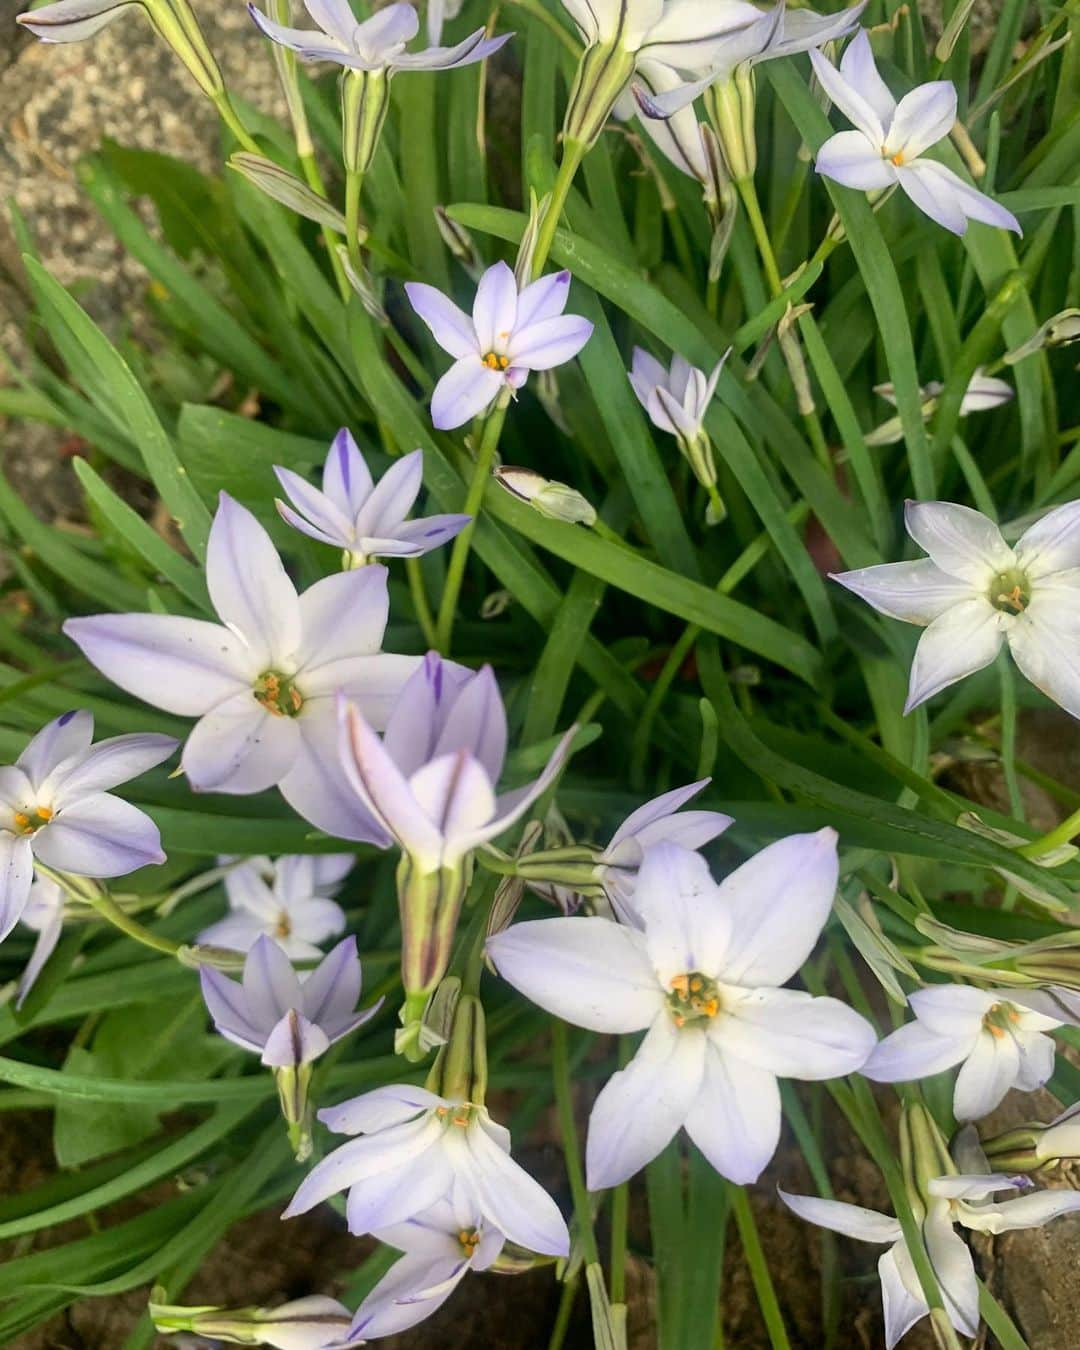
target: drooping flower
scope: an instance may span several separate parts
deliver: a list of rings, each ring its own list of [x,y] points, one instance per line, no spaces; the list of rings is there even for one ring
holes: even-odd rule
[[[355,862],[353,855],[285,855],[271,863],[268,877],[255,859],[232,868],[223,878],[231,913],[199,934],[197,942],[247,953],[262,934],[271,939],[294,961],[321,958],[320,944],[345,930],[345,913],[326,893],[325,877],[342,878]]]
[[[53,720],[34,736],[13,765],[0,767],[0,941],[8,935],[24,913],[31,894],[35,858],[48,867],[76,876],[98,879],[123,875],[147,865],[165,862],[158,828],[147,814],[109,791],[161,763],[171,755],[179,743],[168,735],[136,734],[113,737],[92,746],[94,720],[89,711],[71,711]]]
[[[38,934],[32,954],[18,981],[16,993],[16,1007],[21,1008],[55,948],[62,931],[63,921],[64,891],[52,879],[35,874],[26,905],[20,917],[20,922]]]
[[[971,413],[995,409],[1010,401],[1015,396],[1012,387],[1005,381],[984,375],[980,369],[975,372],[961,400],[959,414],[963,417]],[[874,429],[865,439],[868,445],[894,444],[904,437],[903,425],[899,418],[894,418]],[[924,420],[930,418],[945,387],[940,381],[931,381],[920,389],[921,409]],[[890,383],[874,385],[874,391],[892,405],[896,405],[894,386]]]
[[[292,505],[276,500],[279,513],[287,523],[312,538],[343,550],[345,567],[358,567],[380,557],[419,557],[453,538],[471,520],[467,515],[439,515],[408,521],[407,517],[421,488],[423,452],[418,449],[396,461],[376,486],[350,431],[343,428],[335,437],[325,464],[321,491],[290,469],[275,466],[276,474]]]
[[[504,1235],[489,1222],[485,1222],[459,1189],[453,1198],[440,1200],[432,1207],[399,1224],[374,1231],[373,1237],[404,1253],[366,1297],[357,1310],[351,1329],[354,1335],[378,1338],[400,1333],[432,1315],[448,1299],[469,1270],[486,1271],[498,1257],[505,1243]]]
[[[355,1010],[363,982],[355,937],[344,938],[312,971],[298,975],[280,945],[261,934],[246,956],[241,985],[206,964],[199,967],[203,997],[218,1032],[229,1041],[259,1056],[262,1063],[273,1070],[281,1106],[298,1162],[309,1157],[311,1149],[310,1116],[308,1097],[313,1062],[335,1043],[368,1021],[380,1009],[383,999],[361,1012]]]
[[[914,561],[877,565],[832,576],[883,614],[925,627],[916,649],[905,712],[952,684],[992,663],[1004,641],[1021,671],[1034,685],[1076,718],[1080,713],[1080,502],[1071,502],[1047,512],[1010,548],[991,519],[966,506],[945,502],[907,502],[905,520],[908,533],[930,556]]]
[[[908,999],[917,1019],[897,1029],[879,1043],[862,1069],[865,1077],[886,1082],[918,1080],[961,1064],[954,1091],[953,1112],[959,1121],[980,1119],[994,1109],[1012,1086],[1029,1092],[1041,1086],[1053,1075],[1055,1043],[1048,1033],[1064,1023],[1027,1007],[1025,990],[983,989],[961,985],[935,985],[913,992]]]
[[[631,1063],[612,1077],[597,1098],[590,1120],[586,1156],[589,1189],[607,1188],[627,1179],[658,1154],[683,1126],[717,1171],[738,1184],[755,1181],[776,1150],[782,1120],[778,1076],[817,1081],[856,1071],[875,1044],[874,1030],[863,1018],[839,1001],[781,987],[808,957],[831,910],[839,870],[834,831],[779,839],[715,885],[701,856],[666,841],[649,848],[639,870],[633,904],[643,923],[643,931],[597,917],[556,918],[519,924],[488,939],[487,950],[499,973],[540,1007],[576,1025],[612,1035],[648,1030]]]
[[[380,647],[388,616],[387,572],[380,564],[323,578],[299,596],[265,530],[247,509],[222,492],[210,534],[206,565],[207,585],[220,623],[173,615],[117,614],[68,619],[63,628],[91,663],[122,688],[156,707],[198,720],[185,745],[181,764],[194,790],[247,795],[275,786],[301,816],[335,836],[384,844],[386,838],[357,800],[340,771],[335,696],[342,691],[376,727],[384,725],[395,696],[418,665],[418,658],[381,653]]]
[[[431,400],[432,423],[441,430],[455,429],[486,409],[503,390],[520,390],[530,372],[550,369],[574,358],[591,336],[594,325],[583,317],[564,314],[571,278],[569,271],[549,274],[519,290],[512,269],[501,261],[488,268],[479,282],[470,318],[447,297],[431,285],[409,282],[404,286],[412,306],[442,348],[455,358],[454,363],[437,384]]]
[[[832,14],[819,14],[806,8],[789,9],[783,1],[763,11],[752,5],[721,0],[709,9],[721,18],[729,13],[734,21],[723,39],[716,43],[705,62],[684,63],[652,59],[639,62],[633,91],[643,116],[642,125],[659,149],[679,168],[699,178],[708,190],[716,179],[704,160],[697,118],[691,106],[699,95],[706,94],[705,106],[729,173],[736,180],[752,175],[757,165],[754,127],[755,97],[752,69],[760,63],[816,49],[852,32],[868,0]],[[684,69],[705,72],[689,82],[679,72]]]
[[[319,1113],[319,1118],[332,1132],[362,1136],[340,1146],[319,1162],[301,1185],[282,1218],[303,1214],[334,1194],[348,1190],[347,1213],[349,1231],[357,1235],[394,1227],[444,1201],[466,1204],[477,1222],[488,1224],[519,1245],[544,1255],[563,1256],[569,1252],[569,1236],[561,1213],[543,1188],[510,1158],[510,1132],[493,1121],[484,1106],[443,1097],[422,1087],[389,1084]]]
[[[696,477],[710,496],[709,521],[714,524],[723,519],[725,512],[716,487],[716,468],[711,440],[703,425],[705,415],[713,399],[726,354],[708,375],[677,354],[673,354],[670,370],[666,370],[656,358],[639,347],[634,347],[629,379],[635,393],[654,425],[675,437],[680,450]]]
[[[342,95],[343,117],[343,150],[346,169],[353,173],[364,173],[370,165],[389,107],[390,83],[394,75],[402,71],[448,70],[481,61],[495,52],[513,35],[509,33],[487,39],[482,27],[453,47],[432,47],[420,52],[407,52],[407,45],[419,32],[419,18],[413,4],[391,3],[359,23],[347,0],[304,0],[306,10],[318,26],[314,31],[283,26],[266,16],[256,5],[248,3],[249,13],[265,35],[308,61],[329,61],[345,68]]]
[[[971,1253],[954,1228],[958,1224],[972,1231],[995,1233],[1040,1227],[1061,1215],[1080,1209],[1080,1191],[1045,1190],[998,1202],[991,1200],[995,1194],[1031,1184],[1026,1179],[999,1173],[984,1175],[949,1175],[931,1179],[927,1185],[929,1205],[922,1226],[922,1234],[950,1322],[960,1334],[974,1338],[979,1328],[979,1287]],[[930,1312],[898,1220],[862,1207],[829,1199],[789,1194],[781,1190],[779,1195],[790,1209],[808,1222],[858,1240],[878,1244],[891,1244],[878,1263],[884,1306],[887,1350],[891,1350],[911,1327]]]
[[[401,1049],[418,1026],[424,1004],[445,972],[460,908],[471,874],[473,851],[506,831],[550,785],[563,764],[572,732],[563,737],[540,777],[529,785],[497,796],[494,790],[504,766],[507,742],[506,715],[491,667],[472,673],[448,663],[432,652],[401,692],[381,741],[360,711],[352,705],[343,706],[343,759],[346,773],[360,800],[403,851],[397,877],[402,929],[402,973],[406,996]]]
[[[261,1062],[273,1068],[294,1067],[310,1063],[331,1046],[369,1020],[381,1006],[382,1000],[364,1011],[355,1011],[363,982],[355,937],[346,937],[331,950],[314,970],[297,974],[282,948],[265,936],[258,937],[247,956],[241,984],[206,964],[199,966],[203,998],[221,1036],[261,1057]]]
[[[293,1300],[274,1308],[251,1307],[238,1309],[221,1307],[170,1305],[155,1302],[155,1296],[165,1292],[159,1289],[152,1295],[148,1313],[157,1330],[165,1336],[187,1331],[212,1344],[264,1345],[279,1350],[351,1350],[366,1343],[351,1331],[352,1318],[347,1308],[337,1300],[318,1295]]]
[[[396,3],[385,6],[363,22],[358,21],[347,0],[304,0],[305,7],[318,28],[314,30],[295,29],[277,23],[266,16],[256,5],[249,3],[248,9],[259,28],[274,41],[289,48],[308,61],[326,60],[355,71],[394,73],[411,70],[440,70],[460,67],[482,60],[496,51],[514,35],[509,33],[488,39],[482,26],[452,48],[432,46],[422,52],[407,52],[407,45],[419,32],[419,18],[413,4]]]
[[[957,116],[957,92],[951,81],[936,81],[918,86],[897,103],[878,72],[867,34],[861,30],[846,49],[838,69],[816,51],[809,53],[816,74],[826,94],[857,129],[832,135],[818,150],[815,165],[818,172],[850,188],[874,191],[898,185],[921,211],[953,233],[964,235],[969,219],[1022,233],[1015,216],[941,163],[925,157],[925,152],[948,135]]]

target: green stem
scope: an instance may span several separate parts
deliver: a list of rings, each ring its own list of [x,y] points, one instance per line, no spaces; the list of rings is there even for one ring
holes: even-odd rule
[[[633,737],[630,767],[630,783],[635,790],[640,790],[644,784],[646,759],[651,740],[651,731],[657,714],[677,674],[701,631],[697,625],[689,624],[672,647],[642,709]]]
[[[761,258],[766,277],[773,295],[779,295],[783,288],[782,281],[766,224],[760,206],[753,178],[741,178],[736,184],[746,212]]]
[[[999,664],[1001,715],[1000,729],[1001,745],[1001,760],[1010,806],[1010,812],[1014,819],[1022,822],[1024,818],[1023,801],[1015,761],[1017,716],[1015,678],[1008,649],[1004,648],[998,658]]]
[[[610,1300],[612,1304],[624,1304],[626,1300],[626,1264],[629,1212],[629,1186],[626,1181],[613,1188],[611,1199],[610,1226]],[[625,1067],[633,1053],[633,1042],[629,1036],[621,1036],[618,1043],[618,1061],[620,1068]]]
[[[1080,808],[1070,814],[1065,820],[1044,835],[1017,849],[1020,855],[1029,858],[1036,858],[1068,843],[1080,833]]]
[[[246,151],[262,156],[263,152],[261,148],[243,125],[227,93],[223,92],[212,100],[222,120]]]
[[[363,265],[359,239],[361,193],[363,181],[363,173],[356,171],[346,171],[346,242],[350,262],[358,272]]]
[[[434,618],[426,592],[419,558],[407,558],[405,564],[407,577],[416,618],[424,636],[426,645],[430,648],[437,647],[437,638]]]
[[[546,264],[573,180],[587,150],[585,145],[577,141],[568,141],[564,143],[561,163],[539,231],[531,265],[531,279],[538,278]]]
[[[125,934],[152,949],[174,957],[179,953],[181,944],[155,934],[124,912],[106,892],[100,890],[92,896],[88,891],[83,898],[99,915]]]
[[[472,519],[455,539],[448,566],[446,580],[440,604],[436,626],[436,647],[445,656],[449,655],[456,608],[478,515],[494,462],[508,404],[508,395],[503,393],[485,422],[463,510]]]
[[[577,1222],[579,1238],[587,1265],[599,1264],[599,1256],[593,1223],[591,1206],[582,1168],[573,1109],[566,1024],[557,1018],[552,1025],[552,1069],[557,1112],[564,1151],[564,1156]]]
[[[790,1350],[790,1344],[764,1252],[745,1189],[741,1186],[729,1185],[729,1195],[745,1257],[771,1344],[775,1350]]]
[[[580,1273],[575,1271],[563,1284],[557,1315],[548,1344],[548,1350],[562,1350],[571,1317],[580,1279]]]

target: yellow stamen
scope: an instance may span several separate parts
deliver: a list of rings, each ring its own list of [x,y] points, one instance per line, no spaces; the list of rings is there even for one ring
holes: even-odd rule
[[[999,605],[1003,606],[1007,606],[1019,613],[1025,609],[1026,605],[1021,587],[1018,583],[1010,592],[1000,594],[996,597]]]
[[[31,827],[30,822],[30,818],[26,813],[20,812],[16,812],[14,818],[16,825],[22,830],[27,830]]]
[[[499,355],[493,351],[486,354],[482,359],[483,364],[489,369],[494,370],[504,370],[508,368],[509,364],[509,358],[504,355]]]
[[[904,161],[904,157],[902,152],[899,152],[890,157],[890,161],[893,165],[898,167],[903,165]]]
[[[286,938],[290,936],[292,930],[291,921],[287,913],[282,912],[279,917],[275,929],[275,933],[278,938]]]

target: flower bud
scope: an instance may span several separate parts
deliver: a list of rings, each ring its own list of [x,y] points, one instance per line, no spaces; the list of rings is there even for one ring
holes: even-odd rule
[[[280,1350],[321,1350],[332,1343],[336,1350],[350,1350],[366,1342],[349,1335],[353,1317],[339,1301],[323,1296],[312,1296],[291,1301],[276,1308],[251,1307],[232,1309],[210,1305],[194,1306],[168,1305],[160,1301],[166,1292],[160,1287],[154,1287],[148,1307],[148,1313],[157,1330],[166,1335],[187,1331],[218,1343],[276,1347]]]
[[[705,93],[704,104],[721,149],[728,174],[737,182],[751,179],[756,171],[757,156],[755,122],[756,93],[753,69],[742,63],[728,79],[716,81]]]
[[[946,1141],[924,1104],[917,1101],[906,1101],[902,1107],[899,1126],[901,1161],[906,1188],[912,1209],[918,1221],[922,1222],[932,1202],[932,1195],[929,1185],[931,1181],[944,1176],[956,1174],[957,1169],[949,1154]]]
[[[402,1027],[395,1036],[395,1051],[413,1062],[420,1061],[431,1047],[423,1033],[425,1014],[430,999],[448,967],[458,918],[472,875],[471,857],[455,868],[443,867],[433,872],[420,872],[407,853],[403,853],[397,871],[397,885],[402,927],[402,977],[406,998],[400,1013]]]
[[[463,994],[456,1000],[448,1041],[441,1050],[428,1076],[426,1085],[429,1090],[444,1098],[468,1103],[472,1106],[483,1106],[486,1096],[487,1078],[486,1023],[482,1004],[474,994]]]
[[[312,220],[341,235],[346,233],[346,219],[324,198],[314,192],[296,176],[267,158],[247,152],[236,152],[229,158],[228,167],[236,171],[266,195],[303,217]]]
[[[526,468],[503,465],[494,470],[494,478],[509,493],[547,518],[568,523],[580,523],[590,526],[596,523],[596,509],[578,492],[566,484],[548,479]]]
[[[1025,343],[1009,352],[1003,358],[1006,364],[1012,365],[1043,348],[1069,345],[1080,340],[1080,309],[1070,308],[1058,313],[1045,322]]]
[[[309,1090],[313,1067],[311,1062],[293,1065],[275,1066],[273,1072],[282,1114],[288,1129],[288,1138],[297,1162],[305,1162],[312,1153],[311,1114],[309,1099]]]
[[[635,69],[635,55],[617,42],[596,42],[588,46],[582,55],[568,102],[562,132],[564,141],[578,145],[584,152],[595,144],[620,97],[629,85]]]
[[[349,69],[343,76],[341,87],[344,167],[349,174],[364,174],[370,168],[390,106],[390,83],[386,69],[367,71]]]
[[[1031,1122],[1021,1125],[983,1142],[982,1148],[995,1169],[1001,1171],[1030,1172],[1053,1167],[1062,1161],[1080,1158],[1080,1102],[1061,1114],[1048,1124]]]

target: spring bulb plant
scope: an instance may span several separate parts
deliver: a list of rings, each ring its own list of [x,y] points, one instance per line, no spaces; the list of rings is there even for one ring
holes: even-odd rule
[[[181,162],[114,117],[69,184],[112,234],[126,284],[120,315],[79,233],[13,203],[3,265],[20,300],[0,374],[0,1139],[16,1160],[1,1208],[0,1344],[216,1345],[312,1350],[456,1344],[471,1326],[499,1349],[707,1350],[745,1338],[751,1289],[771,1345],[902,1344],[918,1325],[942,1347],[1049,1345],[1029,1310],[1074,1299],[1080,1117],[1073,1047],[1080,1022],[1080,391],[1077,384],[1075,7],[999,5],[990,35],[980,6],[913,7],[702,0],[236,1],[211,28],[204,0],[58,0],[22,12],[14,66],[56,86],[49,119],[15,108],[51,158],[74,83],[134,103],[110,52],[179,63],[192,127],[199,99],[220,121],[195,162]],[[233,78],[232,32],[278,97],[251,103]],[[1038,1269],[1025,1249],[984,1238],[1039,1228]],[[822,1260],[815,1228],[840,1235],[842,1260]],[[37,489],[46,458],[66,505]]]

